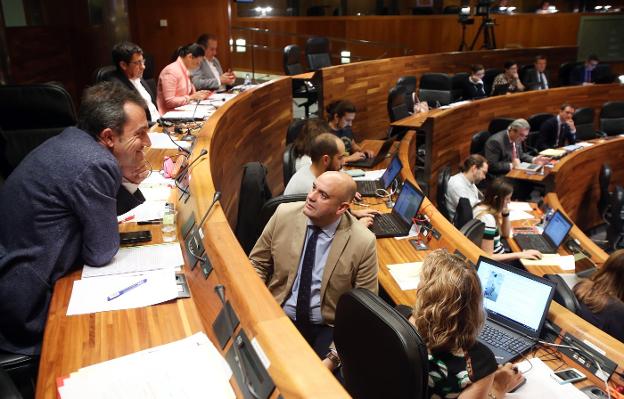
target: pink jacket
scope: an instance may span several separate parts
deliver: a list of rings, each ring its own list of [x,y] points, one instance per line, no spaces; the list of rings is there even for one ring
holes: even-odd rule
[[[176,61],[166,66],[160,73],[157,88],[157,106],[161,116],[177,107],[188,104],[188,96],[196,91],[189,77],[189,73],[181,58],[178,57]]]

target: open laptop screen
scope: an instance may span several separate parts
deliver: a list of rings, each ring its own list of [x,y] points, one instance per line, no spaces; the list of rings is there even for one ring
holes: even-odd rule
[[[540,331],[554,292],[554,283],[513,267],[481,257],[478,263],[478,275],[482,285],[484,306],[488,313],[488,317],[502,324],[536,338]]]
[[[424,195],[410,183],[406,181],[403,186],[402,190],[396,203],[393,209],[404,222],[411,225],[413,218],[418,211],[424,198]]]
[[[556,211],[549,222],[546,226],[544,230],[544,235],[548,237],[554,245],[558,248],[566,237],[572,227],[572,223],[559,211]]]
[[[402,168],[402,166],[398,156],[395,155],[392,159],[390,164],[382,176],[382,183],[384,188],[388,188],[393,180],[395,179],[400,172]]]

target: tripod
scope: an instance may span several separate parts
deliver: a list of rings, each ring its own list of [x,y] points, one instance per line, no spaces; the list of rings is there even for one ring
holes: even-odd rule
[[[466,42],[466,29],[467,25],[470,25],[474,23],[474,19],[472,18],[468,18],[470,19],[460,19],[459,22],[462,26],[462,32],[461,41],[459,46],[458,51],[463,51],[468,49],[468,45]]]
[[[483,32],[484,40],[483,44],[480,49],[495,49],[496,47],[495,33],[494,31],[495,21],[488,16],[483,18],[478,30],[470,47],[470,50],[474,50],[474,48],[481,34]]]

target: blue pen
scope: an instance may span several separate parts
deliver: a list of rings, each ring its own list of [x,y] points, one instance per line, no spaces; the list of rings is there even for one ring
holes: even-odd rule
[[[147,279],[143,279],[139,281],[123,289],[122,289],[107,297],[107,300],[110,301],[139,286],[147,282]]]

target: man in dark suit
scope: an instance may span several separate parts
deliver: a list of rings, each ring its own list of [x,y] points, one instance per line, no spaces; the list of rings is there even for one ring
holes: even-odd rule
[[[557,148],[569,144],[574,144],[576,140],[576,130],[573,119],[575,108],[569,104],[565,103],[561,105],[559,114],[545,121],[540,128],[539,135],[537,141],[537,149],[540,151],[550,148]]]
[[[528,136],[530,125],[525,119],[517,119],[511,123],[507,129],[493,135],[486,141],[485,148],[485,154],[489,167],[489,173],[496,176],[504,175],[514,168],[518,168],[521,162],[534,163],[542,164],[548,162],[548,158],[541,156],[533,157],[523,151],[522,144]]]
[[[129,42],[121,42],[114,46],[112,52],[112,59],[116,69],[115,71],[107,80],[121,84],[130,90],[136,91],[146,101],[149,120],[155,123],[160,117],[160,115],[154,101],[156,97],[149,86],[142,77],[145,69],[145,62],[142,49],[136,44]]]
[[[592,54],[587,57],[587,59],[583,65],[580,65],[573,69],[570,75],[570,85],[590,85],[596,82],[596,78],[594,71],[596,67],[599,63],[599,58],[594,54]]]
[[[533,67],[527,71],[524,77],[524,84],[528,90],[544,90],[549,88],[549,82],[546,71],[547,62],[546,58],[542,55],[538,55],[535,59]]]

